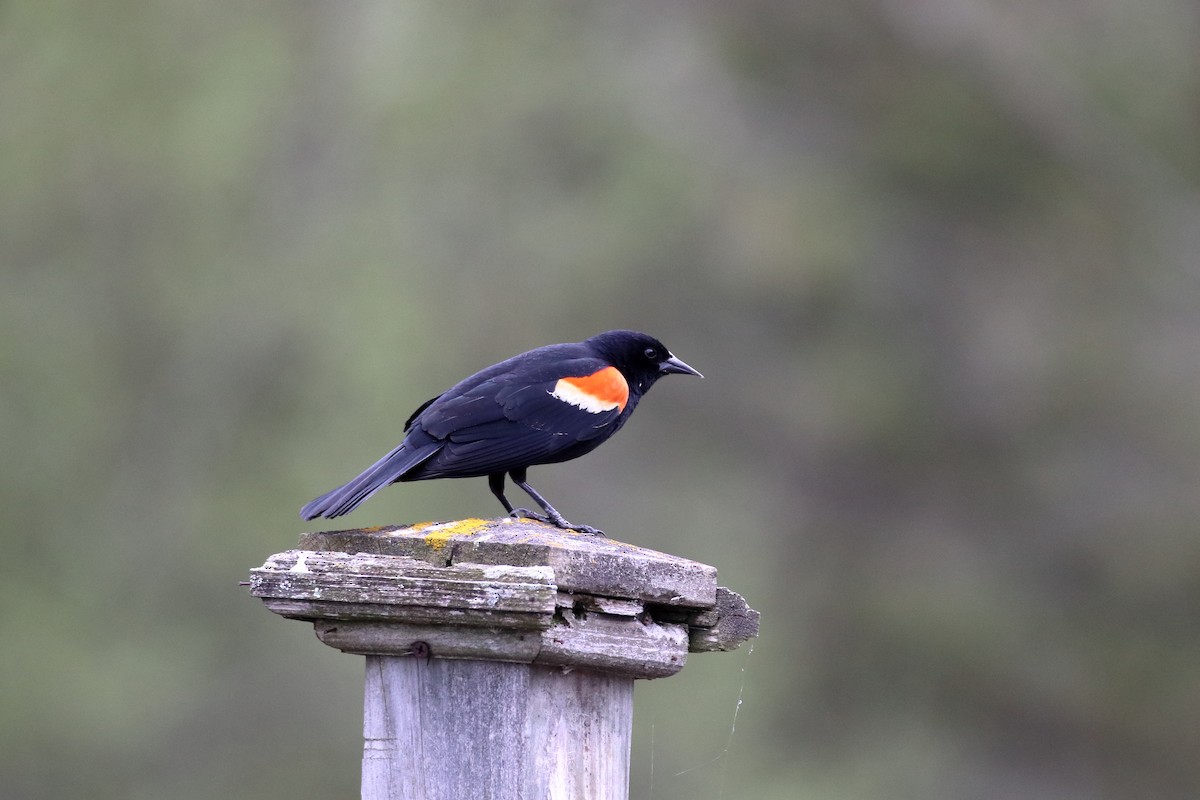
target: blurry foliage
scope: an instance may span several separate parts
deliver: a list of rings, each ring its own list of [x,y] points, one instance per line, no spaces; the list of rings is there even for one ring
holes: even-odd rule
[[[1200,492],[1200,315],[1197,300],[1197,6],[1177,0],[1025,3],[961,0],[706,4],[77,3],[17,1],[0,7],[0,421],[4,556],[0,561],[0,778],[6,798],[352,797],[357,792],[361,666],[266,613],[236,585],[250,567],[296,541],[298,507],[391,447],[409,410],[469,371],[529,347],[623,326],[652,331],[709,378],[657,387],[627,435],[575,464],[533,471],[537,483],[569,516],[604,526],[615,536],[711,563],[765,615],[753,652],[697,658],[680,677],[638,687],[634,798],[1192,798],[1200,788]],[[406,485],[379,495],[349,522],[360,525],[495,513],[482,481]]]

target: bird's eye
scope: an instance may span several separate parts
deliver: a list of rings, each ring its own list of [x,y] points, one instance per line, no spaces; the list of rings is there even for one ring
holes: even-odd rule
[[[658,356],[658,351],[653,347],[648,347],[644,350],[644,354],[646,358],[652,361],[657,360]]]

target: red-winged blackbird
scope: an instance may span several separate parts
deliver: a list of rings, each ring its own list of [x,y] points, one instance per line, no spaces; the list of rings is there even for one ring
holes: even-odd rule
[[[674,373],[702,376],[650,335],[626,330],[605,331],[582,342],[543,346],[488,367],[420,406],[405,423],[406,437],[397,447],[353,480],[311,501],[300,510],[302,519],[345,515],[384,486],[397,482],[442,478],[488,477],[489,487],[510,515],[532,517],[565,528],[596,533],[594,528],[572,525],[525,480],[528,466],[562,462],[588,453],[622,428],[643,395],[663,375]],[[545,516],[513,507],[503,492],[506,474],[544,510]]]

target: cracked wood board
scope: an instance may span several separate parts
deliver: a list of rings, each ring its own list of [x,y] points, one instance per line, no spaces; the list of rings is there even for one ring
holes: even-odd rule
[[[559,529],[551,525],[527,519],[462,519],[454,522],[306,533],[301,536],[299,545],[302,549],[401,556],[419,559],[435,565],[470,563],[552,568],[559,591],[638,601],[660,605],[709,609],[716,604],[716,568],[698,562],[606,538]]]

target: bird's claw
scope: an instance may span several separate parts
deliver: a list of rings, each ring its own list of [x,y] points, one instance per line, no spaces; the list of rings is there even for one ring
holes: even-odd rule
[[[552,516],[536,512],[526,508],[516,508],[507,515],[512,518],[526,518],[553,525],[561,529],[570,530],[584,534],[605,537],[605,533],[601,530],[588,525],[573,525],[560,515]]]
[[[548,516],[531,510],[526,508],[514,508],[507,516],[518,519],[525,518],[549,524],[558,524]]]

